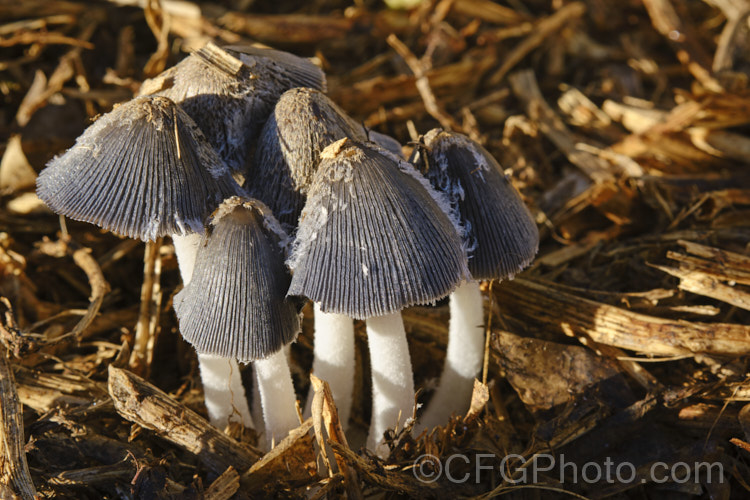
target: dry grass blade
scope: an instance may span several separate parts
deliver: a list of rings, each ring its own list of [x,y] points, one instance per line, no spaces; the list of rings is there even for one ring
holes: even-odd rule
[[[8,352],[4,350],[0,353],[0,425],[2,453],[2,478],[0,492],[3,498],[13,498],[17,496],[25,500],[33,500],[36,496],[36,490],[32,481],[28,466],[24,449],[24,430],[22,413],[15,382],[8,358]]]
[[[116,409],[123,417],[145,428],[156,432],[159,436],[196,455],[206,467],[217,474],[221,474],[230,466],[240,470],[247,470],[259,457],[258,453],[240,444],[214,427],[203,418],[148,382],[127,371],[110,366],[108,388]]]
[[[319,411],[319,418],[325,425],[325,431],[330,441],[324,443],[322,439],[317,439],[322,453],[326,453],[326,444],[332,441],[348,448],[347,440],[338,417],[338,413],[328,383],[311,374],[311,382],[314,390],[313,411],[314,417]],[[359,499],[363,498],[357,479],[357,475],[340,454],[334,451],[336,462],[343,477],[348,499]],[[316,424],[316,437],[319,432]]]

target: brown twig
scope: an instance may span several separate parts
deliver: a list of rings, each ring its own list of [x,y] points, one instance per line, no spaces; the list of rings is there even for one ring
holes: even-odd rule
[[[426,68],[416,57],[403,42],[401,42],[395,34],[390,34],[386,40],[391,47],[399,54],[409,67],[416,79],[415,84],[423,101],[425,108],[429,114],[439,121],[442,127],[447,130],[461,130],[460,124],[447,114],[438,103],[430,86],[429,80],[426,74]]]
[[[573,2],[561,8],[550,16],[539,21],[529,36],[519,43],[517,47],[505,58],[503,63],[500,68],[487,78],[488,85],[493,87],[499,85],[507,74],[525,57],[545,41],[550,36],[558,31],[567,23],[582,16],[585,12],[586,8],[584,4],[580,2]]]
[[[132,372],[148,377],[153,351],[153,343],[159,322],[160,315],[161,293],[160,277],[161,273],[161,265],[160,252],[162,239],[158,237],[157,241],[150,241],[146,243],[144,255],[144,268],[139,315],[136,326],[134,343],[129,364]]]

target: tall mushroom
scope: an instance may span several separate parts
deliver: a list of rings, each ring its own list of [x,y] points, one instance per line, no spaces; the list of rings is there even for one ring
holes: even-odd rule
[[[52,160],[37,178],[37,194],[52,210],[74,219],[89,222],[119,234],[145,240],[171,235],[179,250],[180,243],[191,240],[199,241],[208,217],[223,199],[243,192],[231,176],[229,170],[207,141],[193,120],[169,98],[158,96],[143,96],[120,105],[94,122],[65,154]],[[222,428],[228,423],[221,415],[212,414],[210,400],[212,381],[221,385],[222,372],[212,376],[208,370],[201,375],[206,381],[211,421]],[[242,391],[236,395],[237,407],[246,409],[242,419],[245,424],[251,422]],[[191,267],[193,259],[192,252],[187,251]],[[223,391],[231,393],[225,381]],[[226,371],[229,367],[220,366],[219,370]]]
[[[252,195],[265,201],[288,229],[294,232],[311,183],[319,164],[321,151],[330,144],[345,137],[364,142],[371,133],[350,117],[320,91],[308,88],[295,88],[282,95],[261,132],[252,169],[250,170],[246,187]],[[315,375],[329,383],[343,428],[347,426],[351,408],[355,369],[354,363],[355,351],[354,327],[352,319],[345,315],[323,312],[317,302],[314,307],[315,315],[315,334],[313,366],[312,370]],[[396,141],[379,133],[377,138],[395,149],[400,149]],[[312,390],[309,395],[305,412],[309,414]]]
[[[288,89],[300,86],[326,89],[325,74],[307,59],[277,50],[247,46],[229,46],[220,48],[211,42],[172,67],[143,85],[140,93],[166,96],[180,104],[205,132],[209,141],[238,178],[247,177],[247,169],[260,130],[281,94]],[[240,371],[235,359],[227,358],[223,361],[215,356],[198,355],[202,378],[213,381],[230,374],[229,387],[241,388]],[[189,278],[199,241],[199,237],[173,238],[184,281]],[[284,364],[283,377],[291,385],[291,375],[283,353],[277,353],[255,364],[263,372],[263,366],[276,362]],[[282,411],[286,414],[295,414],[295,406],[291,404]],[[234,390],[235,395],[244,397],[244,393]],[[258,383],[264,383],[262,376]],[[270,416],[274,420],[280,417]]]
[[[389,451],[381,446],[384,430],[406,420],[411,414],[414,402],[413,374],[400,310],[411,305],[430,303],[450,293],[461,280],[467,277],[466,258],[456,224],[447,213],[447,204],[409,164],[377,145],[342,139],[324,149],[303,210],[289,263],[294,273],[288,295],[306,296],[318,304],[323,312],[342,314],[358,319],[366,319],[372,373],[373,401],[368,446],[383,456]]]
[[[424,174],[436,190],[445,193],[465,228],[465,237],[469,255],[468,265],[472,277],[451,293],[449,337],[445,363],[438,387],[420,421],[420,426],[431,427],[445,423],[452,413],[464,413],[468,409],[474,380],[481,368],[485,343],[484,338],[482,296],[477,281],[509,278],[530,264],[537,252],[539,240],[538,230],[531,215],[513,186],[503,174],[498,163],[482,146],[463,135],[435,129],[426,134],[422,145],[417,146],[411,160]]]
[[[296,413],[272,411],[273,406],[294,407],[296,400],[290,378],[269,377],[268,366],[263,360],[281,351],[282,347],[295,339],[300,329],[299,317],[295,305],[285,298],[290,278],[284,263],[285,255],[282,249],[286,244],[287,236],[266,206],[259,201],[232,197],[222,203],[212,217],[211,224],[213,230],[203,239],[196,256],[194,268],[183,289],[175,298],[175,310],[179,320],[181,333],[201,354],[208,357],[238,359],[241,363],[256,361],[255,367],[259,377],[276,379],[259,386],[265,417],[267,444],[277,441],[298,424]],[[216,414],[223,413],[220,418],[228,418],[233,403],[225,392],[216,394],[216,398],[210,401]],[[280,390],[272,391],[273,386]]]

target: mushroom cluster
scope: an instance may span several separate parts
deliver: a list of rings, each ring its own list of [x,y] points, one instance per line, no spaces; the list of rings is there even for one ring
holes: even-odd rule
[[[366,320],[373,393],[368,447],[384,457],[390,451],[383,445],[385,430],[404,424],[414,412],[414,382],[401,309],[418,304],[430,304],[451,294],[451,321],[447,360],[439,386],[423,418],[430,426],[444,423],[451,414],[465,411],[483,351],[482,300],[476,280],[507,278],[530,263],[539,242],[535,224],[519,196],[487,151],[464,136],[439,130],[430,131],[407,162],[397,140],[364,128],[325,96],[325,74],[308,60],[274,50],[209,44],[142,86],[141,95],[97,119],[65,154],[53,160],[39,176],[37,193],[56,212],[136,239],[172,236],[184,286],[174,303],[182,335],[197,351],[210,421],[221,428],[234,421],[253,426],[237,363],[253,362],[268,447],[297,425],[296,400],[285,348],[300,332],[300,309],[305,299],[315,303],[314,374],[329,383],[344,426],[351,411],[354,374],[354,320]]]

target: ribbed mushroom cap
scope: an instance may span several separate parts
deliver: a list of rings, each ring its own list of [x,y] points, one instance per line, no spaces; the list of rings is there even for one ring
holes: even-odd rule
[[[373,142],[384,148],[400,158],[405,159],[401,145],[396,139],[388,135],[373,130],[367,129],[366,133],[367,133],[369,141]]]
[[[209,43],[154,79],[144,83],[141,93],[156,93],[170,98],[181,105],[205,133],[209,141],[233,171],[244,171],[251,158],[249,157],[260,130],[281,94],[291,88],[302,86],[324,89],[326,85],[323,72],[306,59],[275,50],[250,47],[227,47],[221,48]]]
[[[321,162],[309,191],[307,202],[301,216],[293,251],[289,261],[294,273],[288,295],[305,296],[320,304],[323,311],[343,314],[359,319],[393,313],[412,305],[432,302],[450,293],[462,279],[468,276],[465,253],[455,222],[446,214],[447,204],[411,166],[386,150],[372,143],[365,144],[343,139],[326,148],[321,154]]]
[[[258,201],[232,197],[222,204],[212,218],[213,231],[203,241],[198,251],[191,281],[175,298],[174,305],[182,335],[199,353],[234,358],[244,362],[267,357],[295,339],[300,329],[299,318],[295,304],[285,298],[290,278],[284,263],[285,256],[281,246],[286,238],[278,223],[265,205]]]
[[[533,259],[538,249],[539,237],[537,226],[519,194],[503,174],[498,163],[481,145],[460,134],[434,129],[424,136],[424,147],[415,148],[412,160],[436,189],[446,194],[464,227],[469,253],[469,269],[474,279],[500,279],[512,276],[527,266]]]
[[[245,185],[246,190],[253,196],[264,201],[273,211],[280,221],[290,227],[295,227],[304,204],[306,195],[320,160],[320,153],[325,147],[342,138],[349,138],[361,141],[366,141],[365,130],[320,91],[308,88],[295,88],[287,91],[282,95],[261,131],[252,168],[249,172]]]
[[[202,233],[205,220],[224,198],[241,192],[222,162],[191,118],[172,101],[163,97],[141,97],[120,105],[110,112],[102,116],[79,137],[75,145],[64,154],[52,160],[37,178],[37,195],[54,211],[73,219],[89,222],[121,235],[146,240],[172,234]]]

